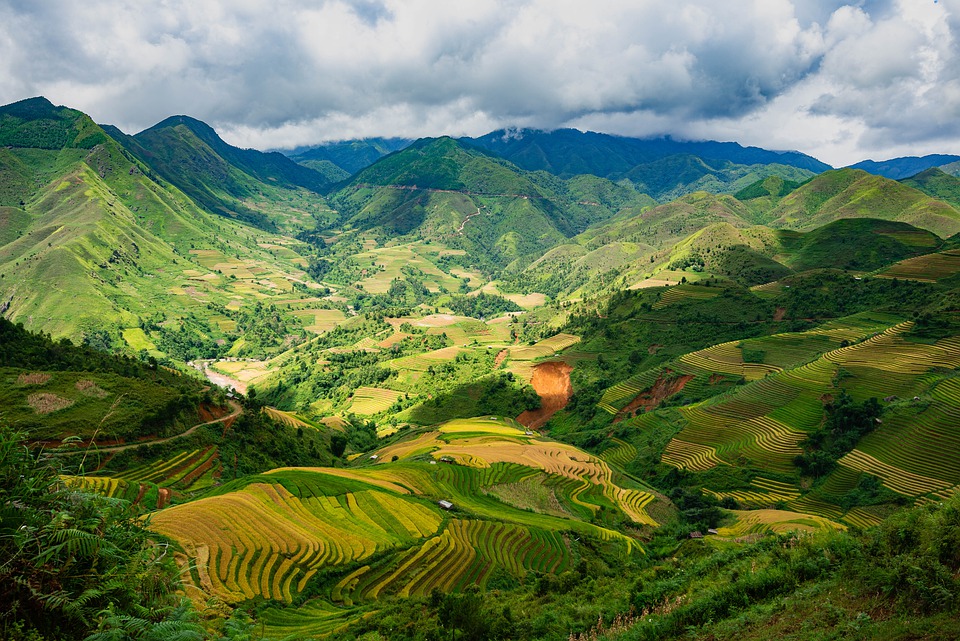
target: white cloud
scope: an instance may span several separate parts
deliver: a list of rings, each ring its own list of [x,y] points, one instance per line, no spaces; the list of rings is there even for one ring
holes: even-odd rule
[[[134,132],[173,114],[185,113],[209,122],[234,143],[260,147],[292,146],[365,135],[481,134],[497,126],[575,126],[626,134],[731,139],[772,148],[797,148],[837,164],[904,149],[960,151],[960,57],[957,50],[958,0],[893,0],[842,2],[825,0],[641,0],[316,0],[308,3],[294,0],[174,0],[146,5],[130,0],[47,1],[10,0],[0,11],[0,103],[41,94]]]

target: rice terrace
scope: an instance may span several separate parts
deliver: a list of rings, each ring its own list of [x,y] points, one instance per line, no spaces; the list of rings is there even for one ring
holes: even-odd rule
[[[51,2],[0,7],[0,190],[0,641],[953,641],[960,636],[960,136],[956,127],[960,29],[954,2],[671,3],[654,0],[561,6],[543,2],[429,3],[330,1],[317,3]]]

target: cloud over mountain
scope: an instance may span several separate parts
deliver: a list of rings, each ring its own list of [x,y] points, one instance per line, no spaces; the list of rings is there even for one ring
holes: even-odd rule
[[[960,109],[957,0],[908,0],[853,3],[791,0],[669,1],[599,0],[589,3],[566,0],[380,0],[163,2],[155,5],[99,0],[77,3],[62,0],[41,3],[14,1],[0,8],[0,98],[6,102],[41,93],[130,130],[143,128],[173,113],[187,113],[212,123],[233,142],[255,146],[292,145],[366,135],[479,134],[499,126],[578,126],[634,135],[671,134],[683,137],[736,138],[746,143],[798,148],[837,163],[902,147],[950,151],[960,137],[956,115]]]

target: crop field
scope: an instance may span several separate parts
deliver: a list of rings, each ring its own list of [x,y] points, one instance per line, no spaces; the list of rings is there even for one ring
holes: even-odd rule
[[[324,639],[340,632],[352,624],[373,614],[360,612],[332,605],[321,600],[313,600],[294,608],[272,607],[263,611],[262,618],[264,625],[263,631],[265,638],[294,639]]]
[[[435,367],[454,359],[457,355],[463,351],[462,347],[452,346],[437,350],[391,360],[384,363],[385,366],[398,370],[410,370],[422,372],[426,371],[431,367]]]
[[[781,510],[770,510],[731,511],[736,518],[736,523],[729,526],[717,528],[718,536],[736,538],[759,534],[795,532],[809,533],[821,530],[840,529],[846,527],[828,519],[808,514]]]
[[[291,311],[292,315],[296,317],[302,321],[306,330],[319,334],[324,333],[333,329],[347,319],[341,310],[333,309],[324,309],[308,308]]]
[[[291,412],[282,411],[272,407],[263,407],[262,412],[273,420],[292,428],[304,428],[317,429],[315,426],[301,419]]]
[[[617,414],[621,408],[643,391],[650,388],[662,374],[662,369],[654,368],[643,372],[622,381],[606,389],[597,406],[611,414]]]
[[[449,476],[445,482],[462,493],[464,480],[456,480],[456,475],[468,475],[470,468],[496,473],[496,478],[478,479],[482,486],[520,481],[523,476],[516,476],[518,470],[537,470],[566,481],[557,485],[559,493],[575,506],[585,509],[588,517],[602,505],[619,508],[636,523],[656,525],[643,508],[654,497],[649,493],[620,486],[614,482],[614,472],[607,463],[570,445],[545,439],[517,428],[515,421],[490,417],[453,421],[432,432],[385,447],[377,452],[378,461],[391,461],[395,456],[400,460],[426,455],[438,461],[454,461],[454,465],[444,465],[440,473]],[[512,478],[499,476],[504,469],[514,470]],[[501,464],[513,464],[505,469]]]
[[[759,379],[713,399],[677,410],[688,423],[662,455],[665,463],[693,470],[708,469],[721,461],[742,463],[744,458],[755,467],[783,473],[793,472],[792,458],[800,452],[799,443],[822,421],[824,396],[835,394],[838,383],[856,399],[896,396],[908,398],[926,392],[933,382],[927,374],[940,368],[955,369],[960,363],[960,339],[950,338],[931,344],[908,342],[902,338],[912,323],[898,323],[876,334],[876,323],[890,319],[861,317],[799,335],[822,348],[824,336],[832,343],[842,336],[871,332],[862,342],[830,350],[806,364]],[[865,440],[863,453],[852,453],[843,463],[862,471],[874,470],[895,492],[898,465],[883,458],[883,450],[931,451],[930,446],[916,447],[917,443],[952,442],[947,426],[955,423],[957,418],[941,410],[952,405],[945,395],[923,419],[900,428],[895,415],[891,431],[884,428]],[[940,461],[945,481],[934,483],[914,478],[901,487],[928,488],[927,492],[960,482],[960,469],[945,456]],[[753,346],[783,342],[790,348],[779,353],[783,360],[803,361],[803,345],[789,342],[786,334],[759,340]],[[903,478],[913,475],[928,476],[932,461],[915,460],[908,463]],[[916,444],[900,441],[900,448],[882,435],[896,433],[900,439],[918,439]],[[945,385],[941,394],[950,394],[950,385]],[[869,450],[875,454],[871,459],[864,458]],[[871,461],[886,461],[883,465]]]
[[[156,345],[148,338],[143,329],[138,328],[129,328],[122,330],[122,336],[125,342],[133,349],[138,351],[157,352]]]
[[[793,485],[756,476],[750,483],[756,490],[747,490],[718,492],[707,489],[702,490],[718,499],[731,498],[741,505],[757,507],[772,506],[782,502],[785,503],[799,498],[801,494]]]
[[[943,252],[934,253],[903,260],[879,272],[875,275],[882,278],[894,278],[914,280],[925,282],[934,282],[960,273],[960,250],[951,250]]]
[[[361,387],[354,392],[353,399],[349,411],[359,415],[373,415],[384,411],[390,408],[396,400],[402,396],[402,393],[390,389],[367,387]]]
[[[217,449],[214,445],[206,448],[183,452],[168,459],[153,462],[125,470],[115,476],[119,479],[123,479],[133,482],[150,482],[165,487],[188,488],[217,464]]]
[[[456,291],[460,283],[458,279],[442,271],[423,254],[430,248],[416,243],[409,244],[378,248],[372,248],[365,252],[354,255],[350,261],[368,269],[372,267],[373,271],[359,282],[362,288],[372,294],[387,293],[391,282],[395,279],[404,277],[402,268],[411,267],[420,271],[424,285],[435,293],[442,286],[451,291]]]
[[[677,303],[688,300],[708,300],[719,296],[722,290],[718,288],[712,288],[700,286],[693,284],[678,284],[667,289],[662,293],[659,300],[653,305],[653,309],[658,310]]]
[[[521,577],[528,571],[545,572],[562,572],[569,564],[569,552],[560,534],[515,525],[483,521],[451,520],[442,534],[429,539],[421,546],[404,555],[397,566],[387,565],[377,568],[365,566],[347,576],[332,589],[333,600],[349,604],[377,599],[387,595],[426,596],[434,589],[453,591],[469,585],[485,586],[491,572],[500,567]]]
[[[731,341],[686,354],[679,359],[681,370],[686,373],[693,374],[704,372],[738,375],[748,381],[759,380],[770,374],[780,371],[778,367],[764,364],[744,361],[741,345],[741,341]]]
[[[129,500],[135,500],[139,489],[139,485],[130,483],[126,480],[114,477],[90,476],[61,476],[67,487],[88,492],[101,494],[108,497],[123,498]]]
[[[919,401],[906,403],[885,417],[883,427],[864,438],[853,451],[840,461],[843,466],[880,477],[889,489],[913,498],[942,492],[960,483],[960,459],[956,454],[960,449],[960,380],[952,378],[941,381]]]
[[[511,346],[509,349],[510,358],[516,360],[531,360],[549,357],[579,342],[581,338],[568,334],[561,333],[538,342],[533,345],[523,346]]]
[[[197,566],[195,578],[202,590],[234,602],[261,596],[288,602],[303,589],[310,577],[320,568],[359,561],[378,551],[407,544],[435,533],[442,520],[436,510],[369,485],[353,483],[354,488],[373,487],[348,491],[342,482],[336,485],[323,481],[332,477],[306,473],[288,473],[274,476],[276,480],[287,482],[253,483],[240,490],[173,507],[156,514],[150,528],[178,541]]]
[[[602,459],[609,463],[622,467],[635,459],[638,453],[636,447],[616,437],[610,439],[612,446],[604,450],[600,455]]]

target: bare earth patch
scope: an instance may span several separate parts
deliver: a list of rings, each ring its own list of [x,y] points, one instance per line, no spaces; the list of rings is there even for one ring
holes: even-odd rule
[[[82,393],[86,395],[102,399],[106,397],[109,393],[98,386],[93,380],[79,380],[75,385],[75,388]]]
[[[619,412],[614,422],[618,422],[635,415],[636,411],[642,408],[646,411],[654,409],[664,400],[682,390],[688,382],[695,377],[689,375],[684,375],[666,379],[662,376],[656,381],[652,387],[636,396],[632,401]]]
[[[564,362],[548,361],[535,366],[531,380],[531,384],[541,399],[541,407],[536,410],[523,412],[516,420],[527,427],[534,428],[542,426],[558,411],[565,407],[573,394],[573,389],[569,378],[574,366]]]
[[[39,372],[34,373],[21,373],[17,379],[17,384],[22,385],[42,385],[49,381],[51,377],[50,374]]]
[[[48,414],[68,407],[74,404],[73,400],[68,399],[49,393],[36,393],[29,396],[27,400],[30,406],[39,414]]]

